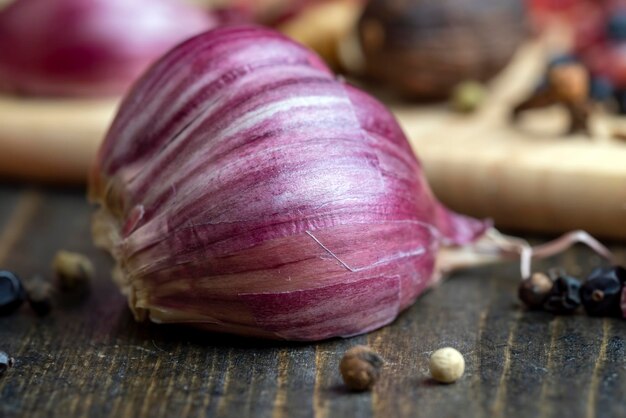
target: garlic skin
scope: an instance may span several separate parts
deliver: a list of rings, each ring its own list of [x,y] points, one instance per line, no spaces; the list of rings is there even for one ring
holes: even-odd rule
[[[315,340],[364,333],[392,322],[433,280],[435,256],[440,245],[461,245],[479,238],[490,224],[449,212],[435,199],[421,172],[421,168],[397,122],[384,106],[363,92],[337,79],[315,54],[274,31],[252,26],[218,28],[185,42],[163,57],[134,87],[124,101],[101,148],[91,177],[90,198],[100,205],[94,219],[94,240],[111,253],[117,262],[114,277],[126,295],[137,319],[193,324],[209,330],[268,338]]]

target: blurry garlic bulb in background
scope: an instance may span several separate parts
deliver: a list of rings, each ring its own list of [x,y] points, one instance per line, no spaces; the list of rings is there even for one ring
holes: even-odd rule
[[[174,0],[59,0],[49,1],[17,0],[0,10],[0,92],[44,96],[72,96],[93,97],[123,94],[129,86],[157,58],[179,42],[217,25],[217,19],[202,9]]]
[[[393,87],[404,96],[428,99],[445,99],[459,82],[469,80],[484,81],[490,79],[507,64],[526,34],[524,15],[524,6],[522,0],[452,0],[428,1],[372,0],[367,4],[358,24],[359,39],[365,62],[366,73],[374,79]]]

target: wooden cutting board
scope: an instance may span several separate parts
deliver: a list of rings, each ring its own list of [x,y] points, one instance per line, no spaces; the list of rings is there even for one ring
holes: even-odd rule
[[[92,210],[79,191],[49,190],[38,192],[0,185],[0,266],[19,273],[25,281],[37,274],[51,280],[50,263],[59,248],[83,253],[93,261],[96,273],[85,298],[60,297],[49,316],[37,318],[26,305],[11,316],[0,316],[0,349],[15,357],[15,365],[0,377],[0,417],[93,418],[217,417],[226,418],[377,418],[432,417],[493,418],[626,417],[626,366],[624,355],[626,328],[621,318],[592,318],[582,314],[556,316],[546,312],[523,310],[517,300],[518,270],[514,262],[459,272],[421,298],[392,324],[363,336],[306,344],[236,338],[178,327],[135,322],[123,297],[110,278],[111,261],[104,252],[91,245],[90,221]],[[382,355],[386,364],[372,392],[350,393],[345,390],[337,367],[344,352],[356,344],[367,344]],[[431,351],[449,345],[462,352],[466,362],[465,376],[453,385],[438,385],[428,379],[428,361]],[[581,277],[601,262],[582,246],[555,261],[538,261],[534,266],[539,272],[558,265]],[[626,264],[626,245],[612,244],[618,262]]]
[[[626,133],[626,120],[604,115],[595,117],[593,127],[596,134],[593,140],[585,137],[563,137],[567,116],[559,109],[541,110],[527,116],[519,126],[512,126],[508,118],[511,107],[533,87],[543,68],[544,62],[541,46],[534,44],[522,49],[507,70],[492,83],[489,98],[478,114],[466,116],[453,113],[444,105],[422,105],[388,102],[409,136],[411,143],[423,162],[430,183],[441,200],[455,210],[475,216],[494,218],[497,226],[547,232],[558,232],[581,228],[604,237],[626,238],[626,143],[610,139],[607,133],[610,128],[622,124]],[[54,101],[0,97],[0,177],[14,177],[61,183],[83,183],[91,161],[116,109],[117,100],[93,101]]]
[[[36,99],[7,96],[0,96],[0,178],[16,178],[49,183],[72,184],[81,184],[85,182],[89,167],[107,128],[114,115],[118,100],[114,99],[85,101],[81,100]]]

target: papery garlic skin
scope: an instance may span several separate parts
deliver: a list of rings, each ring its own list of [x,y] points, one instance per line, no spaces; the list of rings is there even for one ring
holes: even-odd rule
[[[271,30],[246,26],[215,29],[184,43],[162,58],[135,86],[124,101],[100,151],[92,177],[90,196],[101,205],[94,219],[95,242],[109,250],[118,263],[115,276],[137,317],[159,322],[193,323],[210,330],[271,338],[310,340],[359,334],[387,325],[431,283],[438,246],[464,244],[479,238],[489,224],[449,212],[434,198],[406,139],[392,115],[375,99],[336,78],[315,54]]]
[[[17,0],[0,10],[0,91],[27,95],[96,97],[100,96],[121,95],[156,59],[178,43],[216,26],[218,22],[216,17],[203,10],[176,0]]]

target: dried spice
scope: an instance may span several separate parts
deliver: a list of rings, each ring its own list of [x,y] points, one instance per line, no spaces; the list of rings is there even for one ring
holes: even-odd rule
[[[547,311],[557,314],[571,314],[581,305],[580,292],[581,284],[579,280],[571,276],[563,275],[554,280],[554,284],[545,301],[542,307]]]
[[[25,292],[21,280],[15,273],[5,270],[0,270],[0,315],[7,315],[12,313],[20,307],[25,298]]]
[[[6,352],[0,351],[0,376],[2,376],[9,368],[13,367],[14,363],[14,358],[10,357]]]
[[[89,258],[82,254],[60,250],[55,256],[53,262],[53,269],[59,285],[60,289],[64,291],[70,291],[83,290],[88,286],[94,275],[94,268],[92,263]]]
[[[370,389],[376,382],[380,375],[380,371],[384,363],[382,358],[368,346],[359,345],[348,350],[344,355],[341,361],[339,368],[344,382],[349,389],[356,391],[362,391]]]
[[[25,285],[28,302],[31,308],[37,315],[42,316],[46,315],[51,311],[53,303],[53,287],[51,283],[39,276],[35,276],[29,281]]]
[[[601,267],[594,269],[580,289],[580,295],[582,303],[588,315],[595,316],[605,316],[622,317],[622,311],[620,306],[623,286],[626,279],[626,270],[618,266],[613,267]]]
[[[533,274],[530,278],[523,280],[520,284],[518,291],[519,298],[530,308],[536,309],[541,308],[553,287],[553,280],[544,273],[539,272]]]
[[[554,105],[561,105],[569,112],[570,122],[568,133],[572,134],[579,133],[590,135],[589,122],[590,113],[589,92],[589,75],[587,70],[581,63],[563,58],[555,61],[548,67],[546,78],[530,96],[514,107],[512,114],[513,120],[517,120],[522,113],[532,109],[542,108]]]
[[[457,350],[450,347],[446,347],[436,351],[431,355],[429,365],[431,376],[433,379],[441,383],[452,383],[458,380],[463,375],[465,368],[465,363],[463,355]]]
[[[587,280],[593,280],[599,278],[610,278],[615,280],[622,284],[626,283],[626,268],[616,265],[614,266],[608,266],[598,267],[593,270],[588,276]]]

